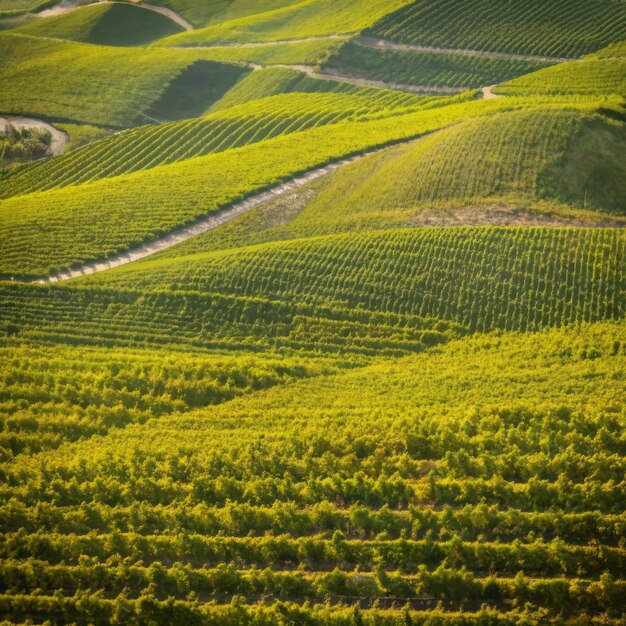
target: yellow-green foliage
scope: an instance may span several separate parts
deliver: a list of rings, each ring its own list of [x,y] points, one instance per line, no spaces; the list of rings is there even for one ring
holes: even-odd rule
[[[267,66],[278,64],[292,64],[312,66],[316,66],[320,64],[343,44],[344,40],[338,37],[328,37],[326,38],[298,41],[291,43],[282,43],[248,46],[212,46],[203,50],[203,58],[219,61],[252,63]]]
[[[222,22],[216,25],[175,35],[165,40],[166,45],[179,45],[188,46],[227,43],[238,43],[289,40],[310,37],[357,33],[373,23],[386,14],[408,3],[411,0],[389,0],[383,3],[371,0],[305,0],[300,0],[283,7],[268,11]]]
[[[533,60],[505,59],[486,56],[472,56],[461,54],[406,50],[383,50],[353,42],[349,42],[338,51],[333,53],[322,68],[347,76],[353,76],[406,85],[411,85],[469,89],[491,85],[540,69],[550,63]]]
[[[444,626],[540,624],[566,613],[620,611],[622,595],[624,460],[621,454],[626,417],[621,384],[626,371],[623,324],[597,324],[574,330],[468,338],[431,352],[282,386],[197,411],[163,416],[35,456],[19,455],[3,468],[2,505],[3,610],[11,614],[68,614],[95,624],[139,624],[144,619],[192,624],[275,624],[286,618],[314,625],[354,624],[353,616],[395,626],[435,619]],[[347,602],[390,595],[434,610],[438,600],[446,601],[449,612],[320,609],[325,598]],[[219,603],[236,593],[310,601],[313,606],[280,605],[280,617],[270,608]],[[489,600],[497,592],[503,612],[468,612],[466,603]],[[127,591],[111,600],[93,593],[94,587]],[[523,616],[510,608],[513,602],[527,605]],[[190,591],[219,604],[197,603]],[[85,590],[77,595],[54,593],[76,588]]]
[[[80,347],[11,345],[7,341],[0,349],[3,365],[0,375],[0,448],[3,462],[9,461],[12,456],[57,447],[65,442],[105,433],[110,429],[146,421],[150,418],[220,403],[241,395],[304,377],[334,372],[340,361],[296,357],[286,358],[275,355],[224,355],[152,349],[109,349]]]
[[[203,58],[201,51],[146,49],[130,49],[115,47],[96,46],[75,42],[58,41],[0,32],[0,55],[3,61],[0,65],[0,111],[16,114],[23,114],[99,125],[128,126],[146,122],[142,116],[178,74],[195,61]],[[243,68],[216,64],[215,83],[224,93],[243,72]]]
[[[74,185],[159,166],[246,145],[328,124],[335,124],[344,120],[361,121],[386,115],[401,114],[430,104],[430,99],[414,97],[396,108],[390,108],[384,94],[370,94],[370,90],[364,89],[363,94],[323,93],[292,93],[263,98],[215,112],[205,117],[130,129],[76,151],[21,169],[14,168],[4,174],[0,195],[5,197],[62,186]]]
[[[212,0],[208,2],[204,0],[165,0],[159,4],[169,8],[182,15],[197,27],[227,21],[284,7],[293,4],[294,0],[256,0],[252,2],[248,0]]]
[[[108,256],[117,251],[131,247],[228,205],[259,189],[351,153],[432,131],[459,120],[503,108],[520,106],[513,100],[482,100],[362,122],[344,122],[272,139],[219,154],[196,158],[127,175],[122,179],[118,178],[10,198],[0,203],[0,273],[6,275],[45,275],[52,271],[91,259]]]
[[[626,9],[623,3],[607,0],[524,0],[523,5],[516,0],[416,0],[406,7],[384,17],[368,31],[377,36],[408,43],[449,48],[458,48],[561,57],[576,57],[599,49],[612,42],[626,38]]]
[[[242,297],[264,298],[272,301],[362,309],[454,321],[475,330],[508,329],[534,330],[545,326],[623,317],[626,312],[626,277],[622,269],[626,243],[625,231],[614,229],[488,228],[412,229],[320,237],[252,246],[238,249],[142,261],[75,281],[76,286],[95,285],[125,289],[188,291]]]
[[[296,92],[307,93],[345,93],[368,97],[391,109],[415,104],[429,102],[446,104],[451,101],[440,98],[420,96],[405,92],[393,90],[372,88],[339,81],[311,78],[304,73],[293,69],[281,67],[271,67],[254,70],[245,76],[217,102],[211,107],[211,111],[217,110],[273,95]],[[473,99],[471,93],[464,96],[455,96],[459,101]]]
[[[83,7],[65,14],[31,22],[13,31],[23,34],[79,41],[96,44],[131,46],[145,44],[157,39],[180,32],[182,28],[167,17],[155,12],[130,4],[114,2],[108,2]]]
[[[622,57],[609,59],[589,57],[579,61],[560,64],[512,80],[496,88],[495,93],[509,96],[514,95],[576,95],[599,96],[614,94],[626,95],[626,58]]]

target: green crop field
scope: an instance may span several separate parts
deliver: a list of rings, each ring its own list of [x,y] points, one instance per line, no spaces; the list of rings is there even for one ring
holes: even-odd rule
[[[626,36],[626,8],[622,1],[602,0],[554,0],[548,3],[541,0],[526,0],[521,4],[513,0],[416,0],[405,7],[384,17],[367,31],[375,36],[400,42],[447,48],[458,48],[557,57],[578,57],[597,50],[615,41],[623,40]]]
[[[626,608],[626,5],[623,0],[157,0],[153,3],[0,0],[0,626],[625,626]]]
[[[382,51],[351,42],[345,45],[325,62],[324,69],[351,76],[366,76],[371,79],[404,84],[441,87],[456,87],[469,89],[500,82],[546,67],[546,63],[535,61],[511,60],[489,57],[475,57],[458,54],[444,54],[423,52],[390,50]]]

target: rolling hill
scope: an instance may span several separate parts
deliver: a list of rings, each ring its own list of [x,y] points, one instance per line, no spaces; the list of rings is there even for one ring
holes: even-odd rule
[[[28,147],[18,123],[67,132],[64,152],[15,164],[0,159],[0,625],[9,626],[622,626],[626,615],[626,396],[626,4],[621,0],[391,0],[165,0],[148,3],[101,2],[79,7],[67,0],[39,16],[32,1],[0,0],[0,132]]]

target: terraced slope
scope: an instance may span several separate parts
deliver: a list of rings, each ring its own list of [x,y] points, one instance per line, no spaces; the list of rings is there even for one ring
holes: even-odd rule
[[[445,48],[458,48],[520,54],[575,58],[600,49],[611,43],[626,39],[626,8],[623,3],[610,0],[554,0],[548,3],[541,0],[526,0],[521,4],[515,0],[416,0],[407,6],[385,16],[366,32],[371,35],[398,42]]]
[[[419,214],[419,209],[437,205],[507,206],[512,205],[531,207],[545,200],[581,208],[609,211],[626,216],[626,194],[621,153],[625,135],[625,124],[607,117],[582,114],[574,110],[556,110],[546,108],[540,111],[521,111],[505,112],[486,118],[470,120],[415,142],[359,162],[328,178],[314,200],[308,200],[306,213],[301,219],[302,226],[317,224],[368,221],[373,225],[386,214],[394,221],[402,211],[408,219]]]
[[[422,226],[493,225],[605,226],[617,227],[626,225],[624,162],[621,155],[624,138],[624,124],[610,117],[564,109],[545,109],[538,111],[510,111],[457,124],[424,138],[366,157],[289,194],[257,208],[214,230],[201,234],[158,254],[168,257],[332,233]]]
[[[378,622],[392,626],[432,621],[448,626],[467,624],[561,624],[582,612],[597,616],[591,623],[617,625],[624,589],[622,533],[624,485],[623,434],[625,418],[621,380],[625,373],[622,325],[602,324],[577,330],[478,338],[455,343],[436,352],[379,363],[363,370],[304,381],[196,412],[157,419],[34,457],[23,455],[4,468],[1,555],[3,559],[1,609],[8,614],[58,616],[98,624],[137,624],[148,614],[156,622],[270,624],[288,620],[318,625]],[[111,590],[96,596],[89,592],[93,585]],[[246,594],[235,605],[226,601],[236,593]]]
[[[384,3],[367,0],[302,0],[276,9],[235,19],[167,38],[163,44],[178,46],[196,46],[232,43],[267,42],[358,33],[388,13],[407,4],[408,0],[390,0]]]
[[[341,93],[365,96],[391,109],[403,106],[411,106],[418,103],[434,102],[448,103],[431,97],[427,100],[424,96],[388,89],[379,89],[361,86],[345,82],[311,78],[303,72],[286,67],[271,67],[256,70],[246,75],[217,102],[211,108],[211,112],[270,96],[287,93]],[[464,100],[473,99],[470,94]]]
[[[97,46],[75,42],[65,42],[7,33],[0,33],[0,52],[3,62],[0,66],[0,110],[7,113],[27,115],[106,126],[125,127],[147,122],[142,116],[181,72],[202,58],[202,53],[180,50],[142,49]],[[204,104],[206,109],[233,85],[246,70],[240,67],[215,63],[212,81],[216,91]],[[63,71],[64,81],[58,80],[59,71]]]
[[[155,12],[130,4],[114,2],[106,2],[83,7],[65,14],[31,22],[14,30],[16,32],[34,36],[73,40],[89,43],[116,46],[130,46],[143,45],[184,30],[168,18]]]
[[[459,120],[516,105],[514,101],[503,99],[469,102],[362,122],[348,122],[330,125],[272,139],[219,154],[205,156],[126,175],[123,180],[117,178],[5,199],[0,205],[1,258],[0,273],[6,276],[44,276],[77,263],[110,256],[221,209],[257,191],[329,162],[379,146],[434,131]]]

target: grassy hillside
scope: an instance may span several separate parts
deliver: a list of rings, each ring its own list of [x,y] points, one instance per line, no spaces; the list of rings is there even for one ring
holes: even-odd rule
[[[513,111],[467,121],[415,142],[354,164],[339,174],[331,175],[318,195],[306,206],[310,223],[374,220],[387,214],[394,220],[398,212],[417,213],[420,207],[436,204],[465,203],[480,207],[488,197],[491,205],[524,202],[529,206],[544,199],[583,208],[614,211],[626,216],[625,193],[622,176],[616,174],[622,169],[621,147],[624,136],[624,123],[604,117],[587,115],[573,110],[545,109],[538,111]],[[585,158],[580,157],[585,145]]]
[[[130,46],[143,45],[155,40],[180,32],[182,28],[163,15],[129,4],[113,2],[86,6],[65,14],[28,23],[14,31],[20,33],[34,36],[73,40],[89,43],[116,46]]]
[[[384,17],[367,31],[371,35],[399,42],[447,48],[459,48],[558,57],[578,57],[604,47],[613,42],[626,39],[626,8],[623,3],[610,0],[554,0],[548,3],[541,0],[527,0],[521,5],[515,0],[417,0],[406,6]]]
[[[287,40],[357,33],[369,26],[388,13],[407,4],[409,0],[390,0],[382,4],[371,0],[312,0],[301,0],[273,10],[221,22],[220,24],[176,35],[165,40],[166,45],[190,46]]]
[[[391,109],[427,102],[440,102],[444,105],[450,101],[432,97],[428,98],[400,91],[371,88],[339,81],[311,78],[304,73],[287,67],[271,67],[255,70],[244,77],[217,102],[211,107],[212,111],[218,110],[274,95],[288,93],[342,93],[368,97],[381,103]],[[472,99],[472,95],[468,94],[465,100]]]
[[[626,94],[626,53],[619,48],[614,51],[621,56],[614,58],[604,58],[591,56],[579,61],[561,64],[511,80],[505,84],[496,88],[495,92],[502,95],[575,95],[598,96],[612,94]]]
[[[504,224],[525,225],[619,226],[625,224],[621,148],[625,125],[610,118],[564,110],[521,111],[507,112],[458,124],[427,137],[365,158],[269,204],[255,209],[231,222],[187,241],[160,255],[173,256],[323,234],[400,227]],[[506,141],[496,141],[494,137],[506,137]]]
[[[197,27],[218,23],[286,7],[296,3],[295,0],[256,0],[252,3],[248,0],[214,0],[210,2],[203,0],[163,0],[155,4],[168,7],[186,18]]]
[[[92,124],[124,127],[146,122],[142,116],[182,71],[196,61],[203,58],[202,54],[181,50],[137,49],[97,46],[73,42],[65,42],[0,32],[0,54],[4,60],[0,68],[0,111]],[[235,83],[245,70],[237,66],[214,64],[212,76],[216,99]],[[207,100],[204,104],[207,109],[213,100]],[[59,71],[64,77],[59,81]]]
[[[156,419],[32,458],[19,456],[5,471],[3,498],[3,610],[16,614],[68,615],[96,624],[140,624],[147,614],[157,622],[277,624],[286,619],[313,624],[348,624],[365,618],[392,625],[438,620],[438,624],[563,624],[563,616],[586,612],[619,613],[623,589],[621,533],[624,514],[616,503],[622,499],[624,410],[620,381],[625,372],[619,325],[595,325],[576,331],[478,338],[455,343],[436,352],[376,364],[362,370],[300,382],[196,412]],[[236,593],[282,599],[280,603],[232,605],[222,600]],[[129,595],[83,598],[94,583]],[[367,612],[355,608],[362,596],[382,603]],[[499,598],[494,609],[472,610],[495,595]],[[408,604],[404,610],[390,607],[384,600],[390,596]],[[340,600],[348,606],[323,605],[324,599]],[[54,592],[69,589],[86,590],[74,596]],[[22,589],[38,587],[39,595],[22,595]],[[523,615],[514,607],[519,600],[527,603]],[[189,591],[215,603],[198,603]],[[301,606],[288,602],[304,598],[313,603]]]

